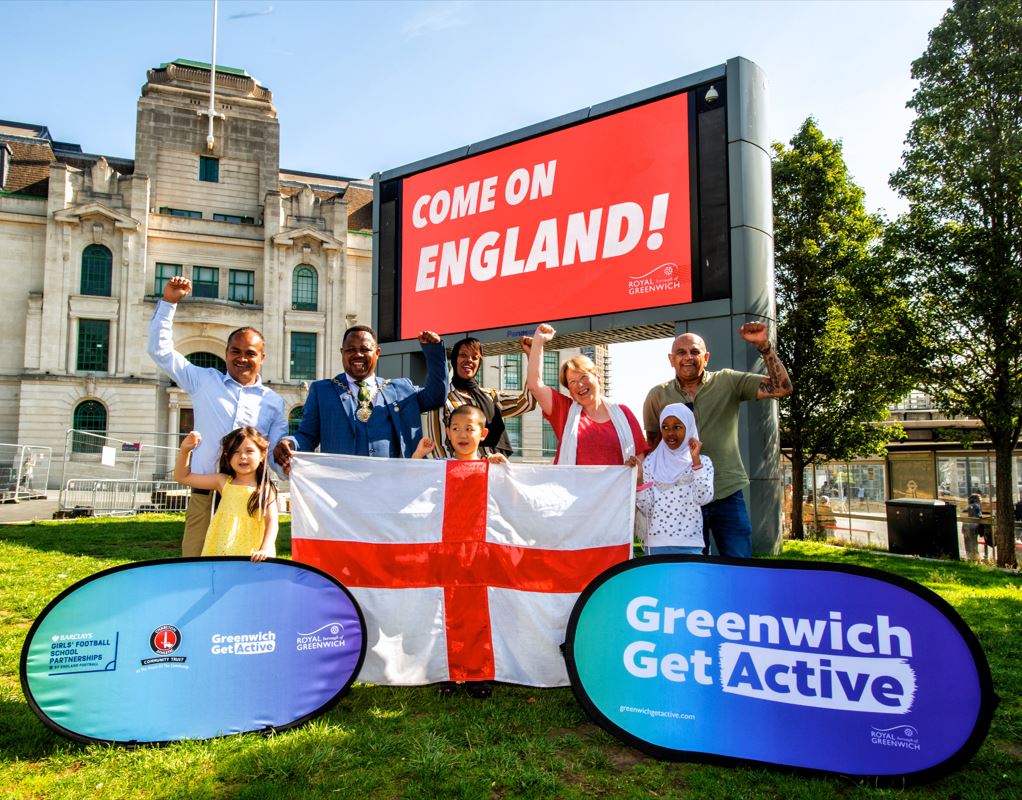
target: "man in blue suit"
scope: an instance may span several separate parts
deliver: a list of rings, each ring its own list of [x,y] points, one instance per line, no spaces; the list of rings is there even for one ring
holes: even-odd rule
[[[285,473],[289,472],[291,451],[313,451],[318,446],[321,452],[380,457],[409,457],[422,437],[420,413],[441,407],[448,393],[445,349],[439,335],[425,330],[418,336],[427,364],[426,386],[420,389],[405,378],[381,379],[374,372],[381,352],[374,329],[360,324],[348,329],[343,337],[342,356],[343,372],[331,379],[318,380],[311,384],[299,428],[294,436],[282,438],[274,450],[274,457]]]

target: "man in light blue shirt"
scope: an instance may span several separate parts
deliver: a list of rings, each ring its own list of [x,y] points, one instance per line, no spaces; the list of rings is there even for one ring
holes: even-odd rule
[[[256,328],[246,327],[232,332],[228,339],[226,353],[227,375],[216,369],[196,367],[173,348],[173,320],[178,302],[191,292],[191,280],[177,275],[167,282],[150,325],[148,352],[154,362],[191,396],[196,430],[202,435],[202,441],[191,453],[191,471],[198,473],[218,473],[217,463],[221,439],[235,428],[253,426],[269,440],[270,450],[287,431],[287,420],[283,398],[262,384],[259,375],[265,356],[263,336]],[[200,556],[210,519],[212,495],[193,489],[188,506],[182,548],[182,556]]]

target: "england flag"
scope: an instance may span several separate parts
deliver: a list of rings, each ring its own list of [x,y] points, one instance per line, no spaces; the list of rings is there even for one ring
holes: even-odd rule
[[[489,463],[485,461],[410,460],[295,453],[291,472],[292,558],[324,569],[353,592],[366,617],[368,650],[359,681],[390,685],[418,685],[444,681],[499,681],[540,687],[563,686],[569,683],[560,649],[571,609],[579,593],[602,571],[630,557],[634,515],[635,471],[621,466],[560,466]]]

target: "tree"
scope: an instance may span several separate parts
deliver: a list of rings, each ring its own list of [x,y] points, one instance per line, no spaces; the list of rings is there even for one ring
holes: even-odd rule
[[[913,64],[912,75],[920,83],[908,105],[917,113],[907,138],[902,165],[890,182],[909,202],[909,210],[896,225],[896,239],[907,261],[916,269],[918,305],[935,346],[926,388],[943,410],[980,419],[996,453],[996,501],[995,538],[998,564],[1011,567],[1016,563],[1013,530],[1012,454],[1019,438],[1022,415],[1022,5],[1016,0],[957,0],[930,35],[929,47]]]
[[[780,407],[782,447],[789,451],[793,470],[792,532],[797,539],[803,536],[802,506],[804,469],[811,464],[885,452],[885,445],[900,429],[875,425],[888,417],[888,407],[911,389],[918,378],[918,333],[909,309],[904,280],[896,272],[882,244],[883,221],[863,208],[864,192],[852,182],[842,156],[840,143],[825,138],[812,117],[806,120],[787,147],[775,142],[773,162],[775,271],[777,291],[779,355],[788,368],[795,391]]]

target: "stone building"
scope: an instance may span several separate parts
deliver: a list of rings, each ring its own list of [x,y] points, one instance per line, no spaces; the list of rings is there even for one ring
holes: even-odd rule
[[[217,67],[213,146],[207,144],[210,69],[207,64],[178,60],[149,70],[138,102],[134,160],[86,153],[80,146],[55,140],[45,126],[0,121],[0,269],[7,296],[0,324],[0,442],[50,446],[63,455],[67,429],[87,430],[133,441],[191,427],[190,399],[152,365],[145,348],[149,321],[167,278],[181,274],[192,279],[195,294],[180,305],[175,322],[175,346],[196,364],[221,366],[228,332],[248,324],[264,331],[268,347],[262,379],[284,397],[289,410],[297,419],[309,381],[337,371],[342,334],[347,325],[371,322],[371,182],[281,169],[279,162],[279,125],[270,90],[243,71]],[[97,459],[96,448],[84,437],[71,446],[79,460]]]

